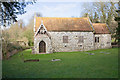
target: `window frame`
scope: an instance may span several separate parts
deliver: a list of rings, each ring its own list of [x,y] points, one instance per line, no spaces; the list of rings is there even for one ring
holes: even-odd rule
[[[95,37],[95,43],[99,43],[99,37]]]
[[[63,36],[63,43],[68,43],[68,36]]]
[[[79,36],[78,39],[78,43],[84,43],[84,36]]]

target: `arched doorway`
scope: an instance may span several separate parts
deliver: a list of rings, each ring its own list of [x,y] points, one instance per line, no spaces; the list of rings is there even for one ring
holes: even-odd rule
[[[39,53],[46,53],[46,43],[43,41],[42,40],[39,44]]]

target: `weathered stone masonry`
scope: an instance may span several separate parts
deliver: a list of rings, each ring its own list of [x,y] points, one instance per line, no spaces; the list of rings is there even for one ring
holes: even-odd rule
[[[53,18],[51,19],[52,18],[39,18],[39,21],[38,19],[34,20],[37,21],[34,23],[36,23],[34,27],[35,34],[34,39],[34,52],[35,54],[39,54],[40,52],[40,43],[41,41],[45,42],[44,48],[45,48],[45,51],[43,50],[42,54],[43,53],[47,53],[60,52],[64,52],[81,51],[85,51],[99,49],[106,48],[110,48],[111,46],[111,34],[107,32],[105,34],[105,31],[109,30],[105,27],[103,27],[100,33],[100,30],[97,31],[96,25],[92,26],[95,27],[95,32],[94,29],[92,31],[92,27],[89,27],[93,24],[90,24],[89,20],[88,20],[85,18],[84,17],[81,21],[80,19],[80,23],[83,23],[81,24],[77,24],[75,20],[77,20],[76,18],[74,19],[75,18],[70,18],[70,20],[65,18],[65,21],[69,20],[70,22],[66,22],[63,26],[63,24],[59,26],[58,24],[60,24],[60,22],[64,22],[64,21],[63,17],[62,19],[58,21],[59,23],[57,23],[55,22],[54,24],[49,22],[53,19],[53,21],[51,22],[54,22],[54,20]],[[67,36],[67,43],[64,43],[63,41],[63,37],[66,36]],[[95,42],[95,37],[99,37],[99,42]],[[73,25],[74,27],[74,28],[71,26],[69,25]],[[65,25],[67,26],[66,28],[65,27],[64,29]],[[58,27],[54,27],[54,25],[56,26]],[[57,18],[55,21],[58,20]],[[43,23],[40,22],[43,21]],[[73,24],[74,21],[74,26]],[[40,26],[42,25],[43,27]],[[35,27],[37,26],[38,28]],[[71,19],[72,21],[70,21]],[[101,25],[100,23],[99,25]],[[82,21],[83,20],[85,21]],[[58,25],[55,25],[56,24]],[[79,28],[80,27],[82,28]],[[67,23],[67,25],[66,24]]]
[[[54,52],[66,52],[79,51],[83,51],[92,50],[95,48],[93,46],[94,42],[93,44],[94,40],[94,37],[92,32],[49,32],[51,36],[52,44],[52,45]],[[68,36],[68,43],[63,43],[63,36]],[[79,36],[83,36],[84,38],[83,37],[84,42],[82,43],[78,43],[79,37]]]
[[[111,48],[111,34],[95,34],[95,37],[99,37],[99,42],[96,42],[95,45],[95,49],[100,49],[107,48]]]

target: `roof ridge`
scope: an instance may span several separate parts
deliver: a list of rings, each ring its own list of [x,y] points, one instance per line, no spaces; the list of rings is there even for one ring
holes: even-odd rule
[[[39,18],[89,18],[87,17],[36,17]]]

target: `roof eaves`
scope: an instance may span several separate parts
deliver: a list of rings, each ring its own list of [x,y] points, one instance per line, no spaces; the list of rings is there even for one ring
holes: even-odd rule
[[[51,31],[56,32],[93,32],[90,30],[48,30],[49,32],[53,32]]]

